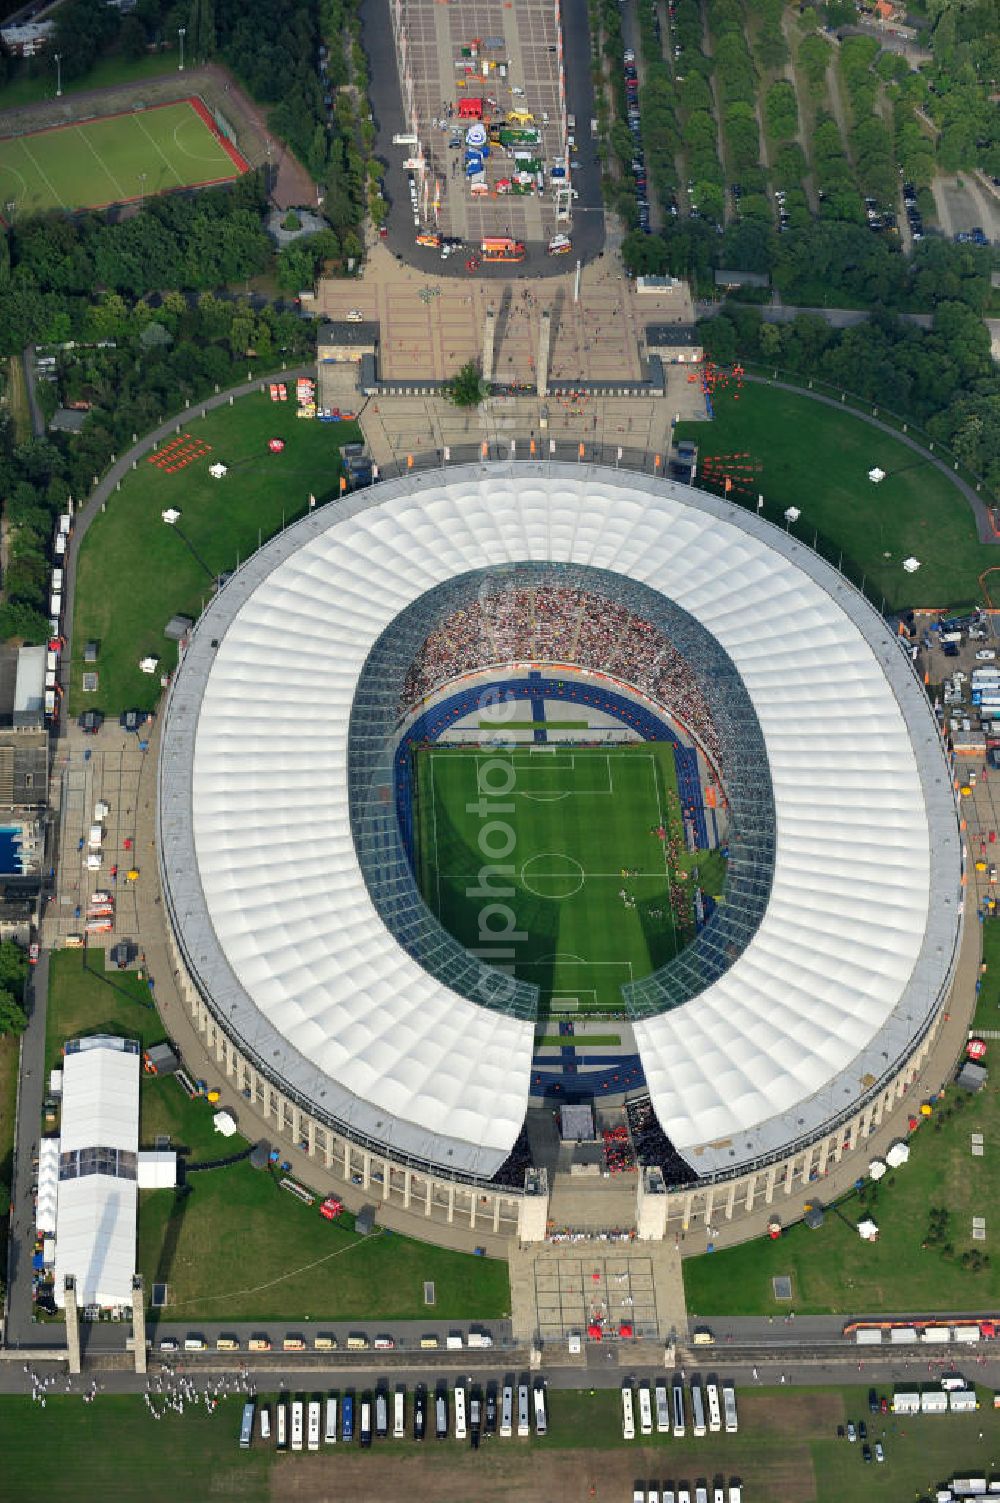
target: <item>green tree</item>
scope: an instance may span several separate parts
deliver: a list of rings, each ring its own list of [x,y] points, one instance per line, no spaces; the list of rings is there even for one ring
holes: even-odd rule
[[[146,55],[148,43],[145,28],[135,14],[124,16],[118,36],[118,49],[123,57],[131,61],[137,61]]]
[[[191,4],[188,33],[190,47],[193,55],[201,59],[208,58],[214,55],[216,48],[216,25],[214,0],[191,0]]]
[[[12,941],[2,941],[0,945],[0,987],[19,993],[23,987],[29,967],[28,958],[23,948]]]
[[[489,394],[489,387],[483,379],[478,366],[474,361],[468,361],[445,386],[445,394],[448,400],[458,407],[471,408],[479,405]]]
[[[12,993],[5,988],[0,987],[0,1035],[8,1034],[17,1036],[23,1033],[27,1026],[27,1016],[22,1005]]]

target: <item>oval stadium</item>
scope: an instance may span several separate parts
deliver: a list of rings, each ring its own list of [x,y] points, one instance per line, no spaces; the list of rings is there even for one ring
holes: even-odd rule
[[[786,1175],[806,1182],[860,1143],[911,1081],[947,1002],[962,930],[963,850],[951,773],[929,700],[891,629],[860,593],[802,542],[726,501],[661,478],[593,467],[510,463],[419,472],[315,511],[260,550],[222,588],[195,628],[166,702],[159,770],[158,851],[175,962],[193,1019],[229,1077],[285,1137],[344,1176],[410,1203],[488,1205],[496,1228],[511,1217],[540,1160],[554,1108],[585,1107],[605,1170],[642,1167],[669,1193],[746,1181],[750,1198]]]

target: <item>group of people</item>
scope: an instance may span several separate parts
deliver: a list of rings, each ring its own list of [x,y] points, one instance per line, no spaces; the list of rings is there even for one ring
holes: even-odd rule
[[[628,1129],[624,1126],[602,1130],[602,1144],[605,1170],[612,1175],[628,1172],[635,1169],[636,1163],[629,1137]]]
[[[42,1374],[28,1363],[24,1363],[24,1372],[29,1378],[32,1402],[44,1409],[47,1405],[47,1398],[58,1382],[64,1383],[66,1394],[74,1392],[72,1377],[59,1377],[54,1373]],[[93,1403],[98,1391],[98,1384],[96,1379],[90,1379],[80,1393],[85,1403]]]
[[[626,1113],[633,1146],[639,1165],[655,1165],[661,1167],[668,1184],[687,1183],[691,1178],[690,1168],[678,1154],[662,1129],[655,1115],[650,1098],[646,1096],[626,1103]]]
[[[213,1376],[201,1390],[189,1374],[174,1372],[170,1367],[148,1379],[144,1397],[147,1408],[152,1418],[160,1422],[170,1411],[182,1415],[186,1408],[194,1408],[201,1402],[209,1414],[215,1413],[220,1400],[230,1395],[239,1395],[249,1399],[256,1396],[256,1387],[248,1367],[244,1366],[237,1374],[224,1373],[220,1376]]]
[[[622,604],[582,589],[553,585],[526,586],[512,585],[487,589],[475,603],[456,609],[431,632],[406,676],[401,711],[406,711],[441,684],[484,665],[517,661],[571,662],[622,678],[674,712],[706,748],[713,761],[719,762],[720,746],[708,707],[691,667],[662,632]]]

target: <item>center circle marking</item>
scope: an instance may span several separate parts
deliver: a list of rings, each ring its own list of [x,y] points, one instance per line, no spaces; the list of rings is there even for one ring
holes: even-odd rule
[[[521,881],[526,890],[541,898],[550,899],[565,899],[574,895],[584,887],[585,873],[580,863],[569,855],[557,852],[543,852],[531,857],[521,868]]]

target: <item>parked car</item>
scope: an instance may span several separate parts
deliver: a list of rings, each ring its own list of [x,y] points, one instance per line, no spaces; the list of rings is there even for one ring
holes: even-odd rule
[[[876,1463],[884,1463],[885,1457],[884,1450],[881,1442],[876,1442],[874,1449],[875,1459]]]
[[[857,1433],[855,1425],[853,1421],[849,1421],[847,1424],[847,1438],[849,1442],[853,1444],[857,1441]]]
[[[867,1444],[863,1445],[862,1453],[863,1459],[865,1463],[871,1463],[873,1458],[871,1446]]]

